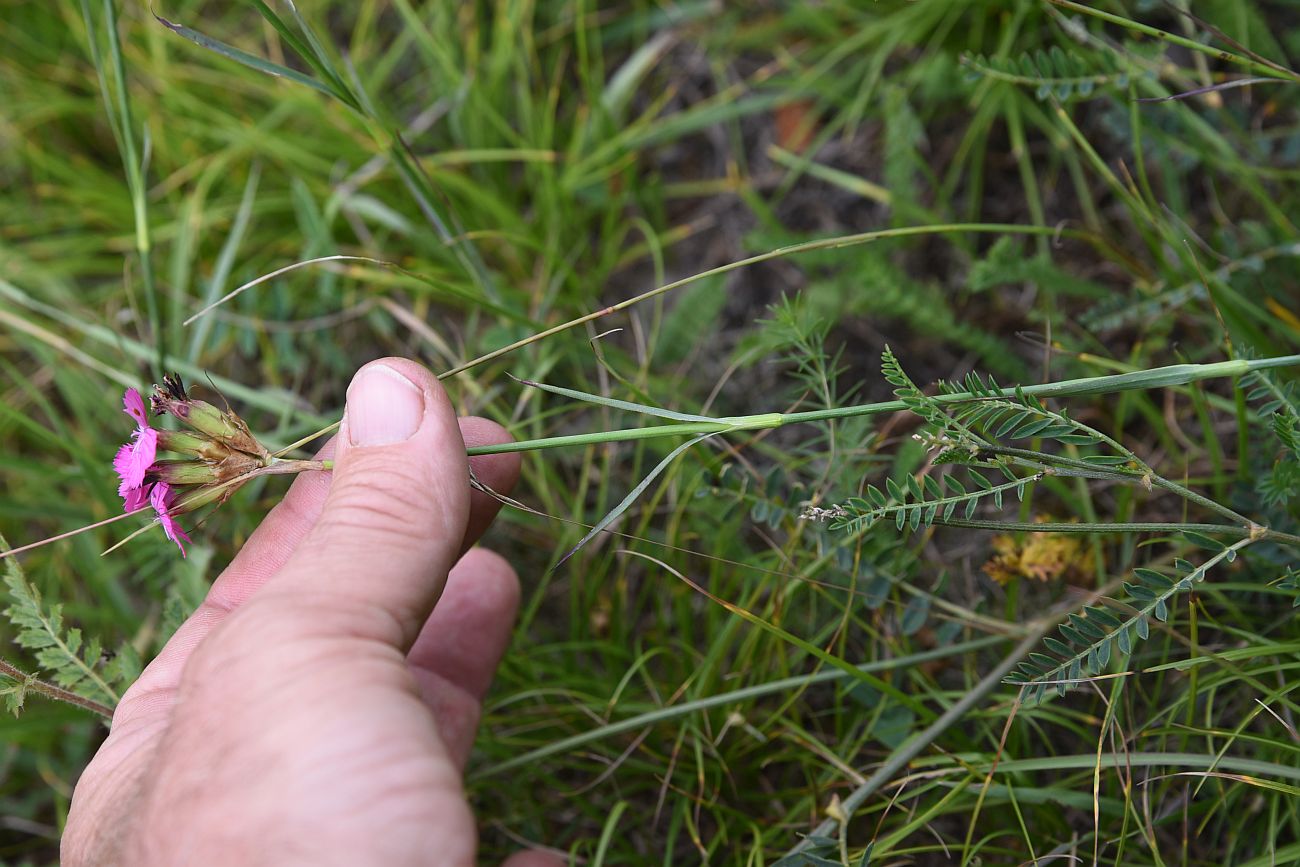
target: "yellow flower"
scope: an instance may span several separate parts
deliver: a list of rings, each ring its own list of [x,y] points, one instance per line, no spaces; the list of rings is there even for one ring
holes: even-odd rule
[[[994,554],[981,568],[995,581],[1004,586],[1017,579],[1027,578],[1045,582],[1064,579],[1079,580],[1087,574],[1086,553],[1079,537],[1072,534],[1052,532],[1031,532],[1021,541],[1010,535],[996,535],[991,542]],[[1041,516],[1035,520],[1040,523],[1049,521],[1049,517]]]

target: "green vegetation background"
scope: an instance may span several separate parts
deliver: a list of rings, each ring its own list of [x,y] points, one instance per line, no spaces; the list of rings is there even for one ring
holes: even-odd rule
[[[520,439],[634,426],[636,419],[524,388],[508,374],[677,410],[725,415],[817,408],[890,396],[877,364],[887,342],[920,385],[978,370],[1010,384],[1297,350],[1300,145],[1295,77],[1284,68],[1300,47],[1294,2],[1196,2],[1093,2],[1110,20],[1045,0],[748,2],[362,0],[302,5],[325,63],[281,2],[282,33],[252,3],[168,0],[153,12],[316,82],[314,87],[244,67],[163,27],[144,2],[49,0],[0,10],[0,529],[14,546],[111,516],[119,508],[108,460],[127,429],[116,395],[171,368],[216,385],[267,440],[284,445],[336,418],[351,371],[378,354],[412,355],[439,372],[664,283],[804,239],[898,227],[976,222],[1068,229],[1065,233],[943,232],[775,260],[710,278],[491,360],[446,382],[461,411],[496,418]],[[915,418],[899,415],[754,433],[691,449],[604,535],[554,572],[551,566],[673,447],[663,440],[529,453],[516,497],[534,511],[507,508],[489,541],[518,564],[527,596],[516,639],[490,700],[468,782],[489,860],[525,841],[552,844],[584,864],[775,864],[878,767],[892,772],[855,814],[846,842],[784,863],[871,862],[1016,864],[1056,858],[1116,864],[1265,865],[1300,862],[1300,751],[1293,686],[1300,655],[1293,549],[1260,544],[1185,598],[1115,678],[1015,713],[1016,688],[981,683],[1042,613],[1192,548],[1177,536],[1089,534],[1038,582],[1026,536],[937,528],[900,534],[889,521],[855,537],[798,517],[807,501],[829,504],[928,467]],[[158,647],[283,490],[277,479],[243,491],[197,530],[186,561],[155,532],[104,558],[123,523],[36,551],[8,574],[12,610],[62,614],[51,631],[83,641],[39,658],[0,624],[7,658],[26,671],[52,667],[74,689],[107,702]],[[1128,445],[1162,473],[1269,526],[1295,533],[1300,464],[1285,458],[1248,390],[1221,380],[1183,388],[1068,401],[1070,413]],[[27,693],[21,714],[0,720],[0,860],[51,863],[74,781],[104,728],[88,713]],[[1196,521],[1182,500],[1128,486],[1052,478],[988,520]],[[340,255],[258,285],[189,326],[184,320],[231,289],[296,261]],[[872,679],[846,677],[827,660],[873,665]],[[999,551],[1011,580],[999,586],[981,566]],[[1241,63],[1188,49],[1178,39],[1229,50]],[[888,765],[924,735],[914,760]],[[1138,102],[1215,86],[1187,99]]]

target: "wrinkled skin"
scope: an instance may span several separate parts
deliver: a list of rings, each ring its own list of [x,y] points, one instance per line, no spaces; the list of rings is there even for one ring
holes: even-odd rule
[[[212,586],[209,596],[120,701],[107,739],[77,784],[62,845],[64,865],[474,865],[477,829],[462,789],[462,772],[477,726],[481,701],[508,640],[520,593],[515,572],[496,554],[470,547],[494,517],[497,503],[469,487],[465,445],[504,441],[505,431],[481,418],[459,420],[435,378],[414,362],[389,358],[363,367],[349,388],[347,414],[339,435],[322,453],[336,460],[334,473],[304,473]],[[519,474],[516,455],[474,460],[476,475],[496,490],[508,490]],[[555,867],[564,861],[534,850],[509,858],[508,867]]]

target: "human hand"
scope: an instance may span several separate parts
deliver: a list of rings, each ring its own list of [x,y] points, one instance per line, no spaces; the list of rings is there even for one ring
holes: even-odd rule
[[[497,502],[469,487],[465,445],[505,441],[505,431],[484,419],[458,419],[437,380],[414,361],[387,359],[364,366],[350,385],[344,424],[322,456],[334,455],[335,472],[303,474],[215,582],[202,606],[187,620],[117,705],[110,734],[77,783],[62,844],[63,864],[221,864],[474,865],[477,831],[462,789],[462,772],[475,736],[481,701],[508,641],[519,598],[518,579],[504,559],[472,546],[496,514]],[[509,490],[519,474],[516,454],[474,459],[474,473],[493,489]],[[559,859],[530,851],[509,858],[508,867],[555,867]]]

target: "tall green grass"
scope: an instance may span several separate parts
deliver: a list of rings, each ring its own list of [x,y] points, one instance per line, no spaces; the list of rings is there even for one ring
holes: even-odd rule
[[[1009,386],[1295,354],[1300,339],[1296,231],[1300,146],[1288,11],[1267,2],[1141,3],[1010,0],[753,4],[507,0],[493,4],[368,0],[349,4],[195,3],[146,4],[59,0],[10,11],[0,33],[0,477],[0,532],[15,546],[115,515],[119,505],[107,468],[121,425],[113,393],[172,369],[218,387],[271,445],[288,447],[337,419],[348,375],[364,360],[387,352],[414,356],[442,374],[461,411],[496,418],[524,442],[616,431],[643,424],[614,401],[715,418],[811,413],[808,424],[741,428],[697,442],[619,507],[682,440],[591,438],[526,454],[523,480],[488,541],[517,563],[527,595],[517,635],[490,700],[468,782],[489,859],[525,841],[555,845],[583,864],[1085,863],[1265,866],[1300,861],[1295,681],[1299,466],[1296,375],[1289,369],[1107,394],[1055,397],[983,420],[938,395],[937,380]],[[128,530],[116,523],[6,562],[12,618],[0,625],[10,664],[106,706],[170,633],[283,489],[260,479],[210,518],[186,562],[149,534],[101,558]],[[1,684],[22,712],[0,722],[0,860],[49,864],[74,781],[103,731],[95,716],[8,679]],[[1043,642],[1071,612],[1130,617],[1154,593],[1213,559],[1213,568],[1144,620],[1147,632],[1052,676],[1070,654]],[[994,583],[982,567],[1001,550],[1023,565],[1038,537],[1069,553],[1051,579]],[[928,506],[980,472],[1033,474],[1054,470],[948,515]],[[63,647],[17,647],[19,629],[62,635]],[[933,443],[962,436],[983,469]],[[841,408],[893,400],[888,413],[842,417]],[[1099,437],[1071,442],[1061,412]],[[604,515],[610,526],[554,568]],[[233,290],[310,259],[248,289],[188,323]],[[803,516],[838,504],[846,514],[822,522]],[[824,240],[864,233],[874,240],[852,246]],[[1072,680],[1064,697],[1033,683]],[[899,364],[879,368],[886,343]]]

